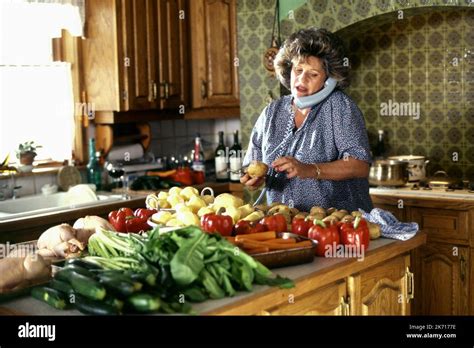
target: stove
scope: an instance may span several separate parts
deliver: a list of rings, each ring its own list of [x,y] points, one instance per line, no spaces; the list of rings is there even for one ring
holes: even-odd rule
[[[474,200],[474,182],[468,182],[466,183],[454,184],[449,186],[448,188],[431,188],[423,183],[409,183],[404,186],[398,187],[370,187],[370,194],[391,195],[397,195],[432,198],[440,197],[439,198]]]

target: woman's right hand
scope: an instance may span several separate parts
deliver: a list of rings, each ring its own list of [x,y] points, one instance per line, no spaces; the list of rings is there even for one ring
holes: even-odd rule
[[[258,177],[252,178],[246,173],[245,175],[240,178],[240,182],[245,185],[248,189],[253,190],[255,190],[259,188],[265,181],[265,177]]]

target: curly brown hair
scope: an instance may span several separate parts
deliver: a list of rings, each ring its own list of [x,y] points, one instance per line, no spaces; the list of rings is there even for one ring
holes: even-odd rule
[[[277,77],[286,88],[290,89],[290,83],[292,64],[295,59],[299,61],[308,57],[313,56],[321,59],[326,73],[328,77],[332,77],[338,81],[337,86],[342,89],[349,85],[348,75],[349,71],[349,66],[345,62],[345,49],[342,40],[334,34],[325,29],[321,28],[310,27],[310,28],[300,30],[290,35],[283,45],[280,49],[274,61],[275,72]]]

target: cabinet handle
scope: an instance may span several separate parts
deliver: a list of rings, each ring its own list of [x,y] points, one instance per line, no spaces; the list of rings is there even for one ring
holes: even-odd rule
[[[273,315],[269,312],[265,310],[262,310],[256,314],[259,316],[270,316]]]
[[[206,98],[207,96],[207,82],[203,80],[202,79],[201,86],[201,96],[202,98]]]
[[[349,297],[347,300],[343,297],[341,297],[341,315],[344,316],[349,316],[350,314],[350,310]]]
[[[150,90],[149,97],[150,98],[148,98],[150,102],[157,99],[157,93],[156,82],[152,80],[150,80],[149,87],[149,92]]]
[[[466,261],[463,255],[461,255],[460,264],[460,273],[461,281],[464,282],[466,278]]]
[[[158,97],[158,90],[157,83],[155,82],[153,82],[153,97],[155,101]]]
[[[407,294],[407,299],[408,301],[412,299],[414,299],[414,274],[411,272],[410,271],[408,266],[406,269],[406,276]]]
[[[166,82],[165,81],[164,88],[165,99],[168,99],[169,97],[169,84],[170,83]]]

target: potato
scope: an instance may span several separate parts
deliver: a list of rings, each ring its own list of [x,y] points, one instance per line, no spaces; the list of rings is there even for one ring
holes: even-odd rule
[[[345,215],[341,220],[341,222],[345,222],[344,223],[348,222],[352,222],[356,219],[351,215]]]
[[[331,215],[335,216],[340,220],[347,215],[347,211],[343,212],[345,211],[335,211],[337,212],[333,212]]]
[[[267,173],[268,169],[268,167],[265,163],[258,161],[252,161],[248,167],[247,172],[248,175],[252,178],[260,177],[264,177]]]
[[[323,208],[319,206],[315,206],[313,207],[312,207],[310,211],[310,215],[314,215],[318,213],[323,214],[324,214],[324,218],[326,215],[326,210]]]
[[[283,204],[278,204],[280,205],[276,205],[269,209],[267,213],[269,215],[273,215],[278,213],[281,214],[290,214],[290,208],[287,206]]]
[[[269,210],[269,207],[267,205],[262,204],[254,206],[255,210],[261,211],[265,213]]]
[[[328,216],[322,219],[323,222],[334,223],[340,222],[339,221],[339,220],[336,216],[332,215]]]
[[[291,217],[292,217],[296,216],[299,212],[300,211],[296,208],[290,208],[290,213]]]
[[[376,239],[380,237],[381,235],[381,229],[379,225],[375,223],[372,223],[366,220],[369,230],[370,235],[370,239]]]
[[[331,215],[332,213],[337,211],[337,208],[331,207],[327,209],[326,212],[327,215]]]

